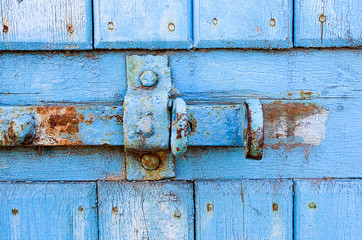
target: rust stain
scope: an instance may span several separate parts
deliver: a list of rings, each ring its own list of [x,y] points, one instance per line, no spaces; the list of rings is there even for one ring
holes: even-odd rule
[[[190,127],[190,131],[186,134],[190,135],[194,135],[196,133],[197,125],[197,121],[193,115],[193,113],[190,113],[189,119],[188,120],[189,124],[188,124]]]
[[[273,203],[272,206],[272,211],[278,211],[279,207],[277,203]]]
[[[40,124],[37,128],[37,136],[34,140],[37,144],[44,145],[84,145],[80,139],[79,134],[79,124],[85,120],[84,114],[78,113],[75,106],[46,106],[44,107],[38,107],[36,112],[39,116]]]
[[[83,56],[89,59],[96,60],[100,59],[99,56],[98,58],[94,52],[91,52],[86,54]]]

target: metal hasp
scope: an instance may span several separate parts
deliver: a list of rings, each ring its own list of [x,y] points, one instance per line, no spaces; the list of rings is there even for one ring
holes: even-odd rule
[[[264,125],[263,112],[262,105],[259,99],[249,99],[244,102],[244,112],[243,135],[243,143],[244,153],[246,158],[251,159],[259,160],[262,158],[264,141]]]
[[[174,160],[170,150],[170,113],[169,104],[171,92],[171,75],[167,56],[157,56],[149,55],[143,56],[134,55],[126,57],[127,77],[128,87],[124,102],[123,118],[124,138],[124,144],[126,155],[127,180],[155,180],[167,178],[171,178],[175,176],[174,167]]]

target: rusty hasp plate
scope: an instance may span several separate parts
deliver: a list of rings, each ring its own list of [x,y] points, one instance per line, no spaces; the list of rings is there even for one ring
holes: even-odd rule
[[[133,55],[126,58],[128,88],[124,101],[124,145],[126,153],[126,167],[128,180],[156,180],[166,178],[175,177],[173,157],[170,153],[170,113],[169,104],[171,92],[171,74],[168,62],[168,56],[161,56],[147,55],[143,56]]]
[[[123,110],[122,106],[81,106],[66,105],[62,106],[8,106],[0,108],[0,146],[28,145],[47,146],[80,145],[123,145]]]

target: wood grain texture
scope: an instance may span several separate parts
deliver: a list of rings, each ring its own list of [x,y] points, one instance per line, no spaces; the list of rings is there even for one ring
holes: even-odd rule
[[[356,47],[362,45],[362,2],[359,0],[342,0],[336,1],[314,0],[297,0],[295,3],[294,45],[298,47]]]
[[[292,239],[293,233],[293,228],[292,223],[293,219],[292,215],[293,211],[292,180],[243,180],[241,181],[195,181],[196,228],[196,235],[197,239]]]
[[[159,49],[183,49],[192,47],[192,0],[130,0],[94,0],[94,16],[95,48],[117,49],[124,48]]]
[[[134,240],[143,239],[193,239],[194,235],[193,224],[193,187],[192,183],[182,182],[98,182],[99,196],[98,194],[99,208],[100,239],[105,239],[109,240],[116,239],[130,239]]]
[[[28,147],[0,148],[0,181],[52,181],[56,180],[79,181],[87,181],[101,179],[118,180],[126,177],[122,174],[124,154],[121,148],[113,147],[101,147],[93,146],[91,147],[42,147],[41,149],[34,147]]]
[[[250,0],[245,1],[231,0],[194,0],[194,25],[195,47],[200,48],[289,48],[293,46],[292,41],[292,28],[293,6],[293,1],[287,0],[268,1]]]
[[[345,180],[318,179],[312,180],[295,180],[295,207],[294,211],[295,227],[295,239],[304,239],[308,240],[317,239],[360,239],[362,235],[362,183],[361,179]]]
[[[0,50],[38,50],[61,49],[92,49],[92,0],[33,0],[25,1],[3,0],[0,4],[0,16],[2,20],[0,35]]]
[[[0,239],[97,239],[97,212],[96,183],[0,183]]]
[[[204,101],[211,103],[220,100],[227,102],[238,102],[242,99],[254,97],[265,99],[275,99],[336,98],[362,97],[362,77],[360,69],[362,68],[362,56],[360,50],[345,50],[273,51],[229,51],[215,50],[207,52],[198,51],[194,52],[185,51],[169,52],[171,72],[174,85],[173,95],[182,97],[189,102]],[[126,77],[125,58],[127,54],[134,54],[151,53],[134,51],[126,52],[107,52],[85,52],[59,53],[40,52],[40,54],[28,53],[24,54],[16,53],[5,53],[0,56],[0,104],[5,105],[19,105],[42,104],[48,102],[120,102],[126,94]]]

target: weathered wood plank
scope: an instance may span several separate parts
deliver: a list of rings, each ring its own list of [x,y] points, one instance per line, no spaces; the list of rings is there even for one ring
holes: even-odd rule
[[[185,156],[176,158],[176,178],[182,180],[202,179],[279,178],[303,178],[342,177],[357,178],[362,177],[362,154],[360,150],[362,130],[362,120],[361,116],[362,102],[358,99],[318,99],[296,102],[263,100],[265,115],[265,146],[263,159],[259,161],[245,159],[243,151],[240,147],[189,147]],[[123,147],[86,147],[82,148],[44,148],[43,156],[39,156],[35,148],[0,148],[0,180],[47,180],[47,178],[54,180],[72,180],[117,179],[126,177],[122,174],[123,158]]]
[[[242,181],[195,181],[195,188],[196,220],[196,235],[197,239],[292,239],[293,233],[293,228],[292,224],[293,218],[292,180],[244,180]]]
[[[362,45],[362,2],[359,0],[344,0],[334,1],[312,0],[297,0],[295,3],[295,15],[294,32],[295,36],[294,41],[295,46],[302,47],[356,47]]]
[[[0,148],[0,181],[52,181],[57,180],[80,181],[87,181],[101,179],[117,180],[125,178],[122,171],[124,154],[121,148],[113,147],[101,147],[93,146],[91,147],[44,147],[40,148],[32,147],[12,147]]]
[[[257,97],[267,99],[293,99],[347,97],[362,97],[362,77],[360,69],[362,68],[362,56],[360,50],[343,50],[277,51],[225,51],[217,50],[208,52],[188,52],[184,51],[176,52],[169,52],[171,72],[174,85],[173,94],[181,96],[189,102],[201,101],[212,102],[219,100],[239,103],[241,98]],[[72,52],[71,54],[61,53],[21,54],[17,53],[10,54],[6,53],[0,56],[0,85],[1,105],[20,105],[43,104],[47,102],[116,102],[122,100],[126,93],[125,55],[143,52],[131,52]]]
[[[92,0],[55,0],[51,1],[47,0],[38,0],[22,1],[4,0],[0,2],[0,16],[2,20],[0,35],[0,50],[38,50],[61,49],[92,49]]]
[[[354,239],[360,239],[362,235],[362,181],[358,179],[345,180],[315,179],[313,180],[296,180],[295,189],[295,209],[294,213],[295,235],[295,239]]]
[[[292,47],[292,28],[293,6],[293,1],[289,0],[279,0],[270,2],[266,0],[261,1],[257,0],[240,1],[236,0],[194,0],[194,28],[195,46],[198,48],[288,48]]]
[[[97,208],[96,183],[0,183],[0,239],[97,239],[98,234],[97,219]]]
[[[105,239],[109,240],[114,239],[193,239],[194,235],[193,222],[193,187],[192,183],[182,182],[98,182],[99,217],[100,235],[100,239]]]
[[[94,14],[95,48],[117,49],[121,48],[162,49],[183,49],[192,47],[192,0],[173,1],[153,0],[94,0]]]

